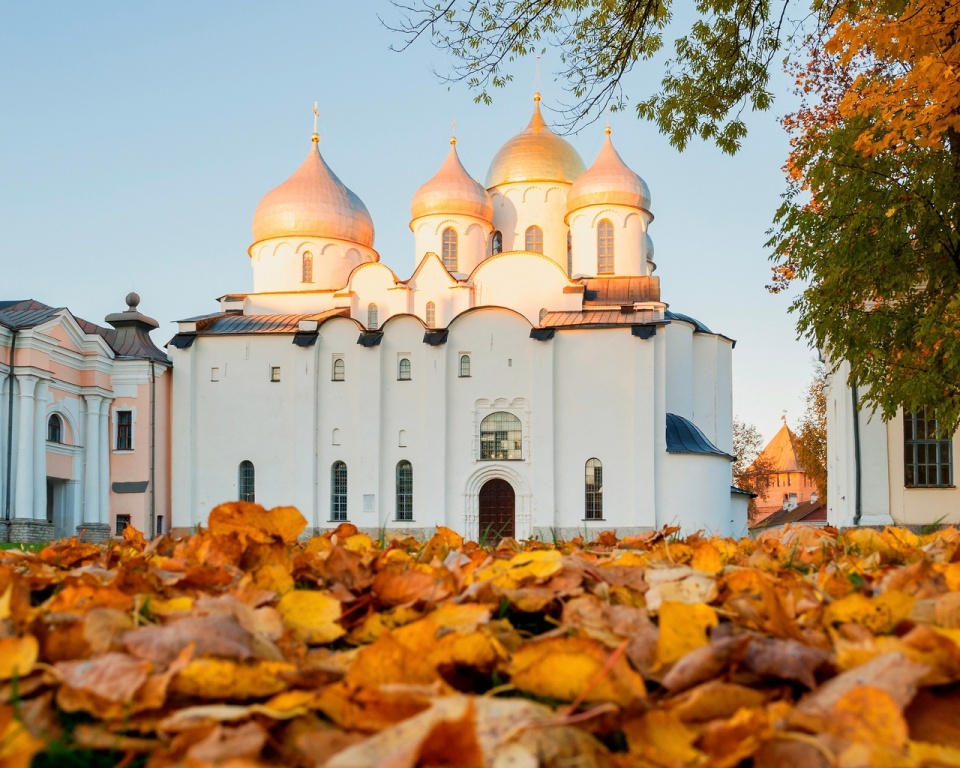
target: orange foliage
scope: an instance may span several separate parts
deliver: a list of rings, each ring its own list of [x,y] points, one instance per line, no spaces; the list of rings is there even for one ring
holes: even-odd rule
[[[406,538],[382,547],[349,523],[308,542],[297,541],[306,523],[296,510],[237,503],[218,506],[208,528],[187,539],[147,541],[135,530],[105,547],[61,541],[38,553],[0,552],[0,766],[25,766],[53,744],[112,753],[120,764],[146,754],[148,766],[489,766],[496,759],[519,765],[649,766],[834,765],[960,766],[960,733],[950,712],[960,704],[960,534],[952,529],[921,536],[899,531],[788,528],[741,541],[693,536],[679,542],[661,531],[623,540],[606,531],[593,542],[509,542],[495,549],[481,547],[442,527],[428,543]],[[86,722],[66,731],[60,715],[77,712]]]

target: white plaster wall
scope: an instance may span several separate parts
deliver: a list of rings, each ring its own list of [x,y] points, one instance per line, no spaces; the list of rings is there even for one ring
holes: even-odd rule
[[[727,452],[732,452],[732,343],[716,335],[703,333],[694,333],[692,337],[693,351],[693,399],[694,403],[692,420],[717,447]]]
[[[609,219],[614,226],[614,274],[619,276],[630,275],[646,275],[650,273],[646,252],[646,230],[648,223],[643,213],[628,206],[591,205],[578,210],[568,217],[572,239],[573,275],[583,275],[596,276],[598,268],[597,226],[602,219]]]
[[[398,281],[392,270],[380,263],[370,263],[359,266],[351,275],[347,288],[353,295],[351,299],[351,315],[357,322],[366,327],[368,323],[368,314],[370,303],[377,304],[378,324],[382,326],[391,316],[409,312],[409,289]]]
[[[667,453],[663,463],[664,469],[661,479],[663,491],[662,502],[657,521],[658,526],[669,525],[680,525],[683,534],[688,535],[698,530],[703,530],[708,534],[739,537],[747,534],[747,521],[743,505],[733,503],[730,492],[731,474],[731,463],[726,457],[714,455]]]
[[[666,341],[666,368],[665,372],[667,385],[665,389],[665,399],[666,411],[694,421],[694,377],[693,354],[693,327],[689,324],[681,321],[674,320],[657,333],[664,333]]]
[[[543,231],[544,255],[553,260],[566,272],[567,235],[568,229],[564,222],[567,195],[570,185],[557,182],[545,182],[541,183],[524,182],[506,184],[489,189],[494,209],[493,227],[503,235],[503,251],[525,250],[525,231],[531,225],[539,226]]]
[[[506,253],[486,260],[471,277],[474,287],[476,305],[508,307],[523,314],[533,326],[538,326],[540,309],[578,311],[582,304],[582,294],[564,294],[563,289],[570,283],[564,273],[555,262],[542,256],[526,253]]]
[[[254,292],[297,292],[339,288],[346,285],[351,271],[360,264],[380,260],[377,252],[368,247],[342,240],[300,237],[296,238],[273,238],[256,243],[250,250]],[[307,284],[302,281],[302,255],[308,251],[313,257],[313,281]]]
[[[415,219],[410,223],[415,235],[415,253],[418,260],[432,252],[443,258],[443,231],[448,227],[454,228],[458,236],[458,264],[455,272],[469,274],[490,253],[489,237],[493,230],[492,224],[480,218],[462,215],[431,215]]]

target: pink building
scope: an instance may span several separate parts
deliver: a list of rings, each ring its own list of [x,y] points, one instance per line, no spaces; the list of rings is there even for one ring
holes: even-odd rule
[[[51,307],[36,301],[0,301],[0,541],[43,541],[79,533],[87,540],[102,540],[119,532],[128,523],[148,532],[163,531],[170,519],[169,473],[171,365],[165,353],[154,345],[149,335],[158,322],[138,312],[139,295],[128,294],[126,311],[106,316],[109,329],[75,317],[68,309]]]

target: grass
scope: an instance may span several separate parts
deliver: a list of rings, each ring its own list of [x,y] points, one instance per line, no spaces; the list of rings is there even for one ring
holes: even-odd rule
[[[38,552],[48,545],[49,542],[2,542],[0,545],[0,550],[19,549],[23,551]]]

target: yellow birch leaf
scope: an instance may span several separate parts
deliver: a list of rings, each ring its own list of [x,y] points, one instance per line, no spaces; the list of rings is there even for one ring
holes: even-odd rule
[[[823,619],[824,624],[843,623],[855,623],[865,627],[876,634],[890,634],[900,622],[910,616],[915,600],[911,595],[895,590],[891,590],[871,598],[857,592],[834,602],[825,608]]]
[[[908,755],[922,765],[938,766],[940,768],[960,768],[960,749],[952,746],[916,741],[909,741],[908,746]]]
[[[851,741],[885,746],[900,750],[906,743],[908,738],[908,728],[900,707],[890,694],[884,690],[866,685],[853,688],[838,699],[824,725],[828,732]]]
[[[711,606],[701,603],[663,602],[659,609],[659,633],[657,643],[657,657],[660,665],[665,666],[681,659],[689,652],[706,645],[709,641],[707,634],[708,629],[719,624],[715,610]]]
[[[309,644],[325,644],[342,637],[346,630],[337,622],[343,610],[340,601],[329,595],[318,591],[296,590],[287,593],[282,597],[277,606],[285,624],[290,628],[298,638]]]
[[[171,691],[187,696],[195,696],[202,699],[242,700],[271,696],[287,689],[288,685],[281,677],[281,673],[294,673],[297,666],[286,662],[264,661],[253,663],[241,663],[226,659],[202,658],[192,660],[173,680],[170,687]]]
[[[151,595],[147,604],[147,610],[152,617],[157,616],[164,616],[170,614],[189,611],[193,608],[194,602],[194,598],[187,596],[180,596],[168,599],[159,598]]]
[[[19,638],[0,638],[0,680],[7,680],[15,677],[22,678],[31,672],[38,659],[39,647],[37,639],[32,635],[26,635]]]
[[[45,743],[31,734],[12,707],[3,705],[0,709],[0,765],[4,768],[29,768],[35,755],[44,749]]]
[[[718,574],[723,568],[723,562],[720,551],[710,542],[702,542],[694,548],[692,558],[690,564],[694,570],[713,575]]]
[[[359,533],[347,537],[340,542],[345,549],[360,554],[370,553],[374,548],[374,544],[372,538],[368,535],[363,533]]]
[[[527,642],[515,652],[509,666],[512,685],[518,689],[543,697],[570,701],[585,693],[583,701],[596,702],[612,702],[622,706],[628,706],[647,696],[642,677],[632,669],[622,655],[610,664],[611,652],[594,640],[581,637],[558,637]]]
[[[673,713],[662,710],[652,710],[639,719],[628,721],[623,728],[631,755],[637,755],[647,759],[656,765],[682,766],[702,763],[706,758],[705,754],[693,746],[699,735],[696,731],[688,727]]]
[[[11,583],[0,597],[0,621],[10,618],[11,614],[11,601],[13,589],[13,584]]]

